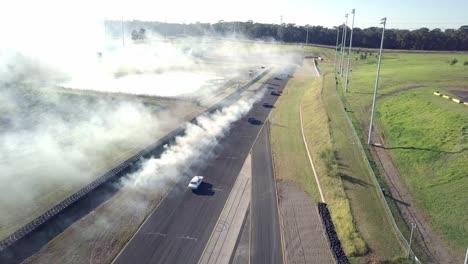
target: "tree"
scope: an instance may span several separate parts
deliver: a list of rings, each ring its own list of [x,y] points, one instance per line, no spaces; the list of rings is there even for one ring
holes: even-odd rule
[[[131,33],[131,36],[132,40],[136,41],[137,40],[142,40],[146,39],[146,30],[144,28],[140,28],[140,30],[138,31],[134,29]]]
[[[458,61],[455,57],[450,63],[451,66],[455,65]]]
[[[464,65],[466,71],[466,67],[468,66],[468,61],[464,61],[463,65]]]
[[[318,26],[309,26],[307,31],[306,26],[300,26],[292,23],[272,24],[257,23],[250,20],[245,22],[235,21],[228,22],[221,20],[213,24],[196,22],[197,23],[183,24],[143,21],[134,20],[125,22],[127,28],[136,28],[131,33],[132,39],[137,40],[145,39],[148,32],[155,32],[167,36],[176,36],[184,32],[188,35],[196,36],[213,35],[229,35],[234,32],[251,39],[277,40],[292,43],[297,43],[304,42],[308,31],[308,41],[312,44],[317,44],[335,46],[336,42],[337,29],[339,32],[339,40],[341,40],[342,28],[341,26],[329,28]],[[468,24],[455,29],[447,29],[443,31],[437,28],[430,30],[427,28],[422,28],[414,30],[392,29],[387,29],[385,33],[384,48],[395,49],[409,49],[413,50],[417,49],[428,50],[463,50],[468,51]],[[381,39],[382,31],[382,27],[373,27],[361,29],[355,26],[353,36],[353,46],[364,48],[379,48]],[[121,33],[121,21],[105,21],[107,31],[114,36],[119,36]],[[345,42],[349,44],[349,33]]]

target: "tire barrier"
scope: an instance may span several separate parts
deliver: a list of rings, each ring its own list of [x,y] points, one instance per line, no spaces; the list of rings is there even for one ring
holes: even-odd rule
[[[335,258],[337,264],[348,264],[350,263],[347,257],[342,248],[341,242],[340,241],[335,230],[334,224],[333,224],[330,213],[326,205],[328,204],[319,202],[318,205],[318,210],[321,217],[323,226],[324,226],[331,250]]]
[[[453,98],[447,95],[442,94],[438,91],[437,91],[433,93],[434,95],[443,97],[444,98],[452,101],[456,103],[463,104],[468,106],[468,102],[463,102],[465,101],[455,98]]]
[[[143,157],[154,152],[159,147],[171,142],[176,136],[181,135],[184,131],[184,127],[183,125],[131,157],[95,180],[77,192],[67,198],[42,214],[4,239],[0,241],[0,253],[19,240],[32,232],[68,207],[77,202],[82,198],[103,184],[122,175],[122,171],[136,163]],[[202,113],[198,115],[188,122],[194,123],[199,116],[206,112],[210,113],[222,107],[234,99],[238,98],[239,94],[249,88],[253,84],[265,76],[271,69],[271,68],[264,71],[246,84],[240,87],[238,91],[234,92],[220,102],[212,106]]]

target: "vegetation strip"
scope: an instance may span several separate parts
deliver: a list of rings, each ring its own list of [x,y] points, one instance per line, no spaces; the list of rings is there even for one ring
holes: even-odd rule
[[[312,159],[307,143],[304,133],[302,118],[302,107],[300,106],[299,110],[300,114],[300,118],[301,130],[304,143],[308,157],[310,165],[313,171],[314,175],[317,185],[320,194],[321,200],[324,204],[325,203],[325,199],[320,184]]]

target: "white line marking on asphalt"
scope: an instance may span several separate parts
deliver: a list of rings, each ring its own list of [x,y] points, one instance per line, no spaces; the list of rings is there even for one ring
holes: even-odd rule
[[[188,236],[181,236],[177,238],[180,239],[184,239],[191,240],[197,242],[197,240],[199,239]]]

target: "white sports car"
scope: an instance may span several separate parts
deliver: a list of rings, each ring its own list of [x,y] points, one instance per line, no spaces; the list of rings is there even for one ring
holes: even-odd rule
[[[199,187],[203,180],[203,176],[194,176],[190,182],[188,186],[188,188],[195,190]]]

